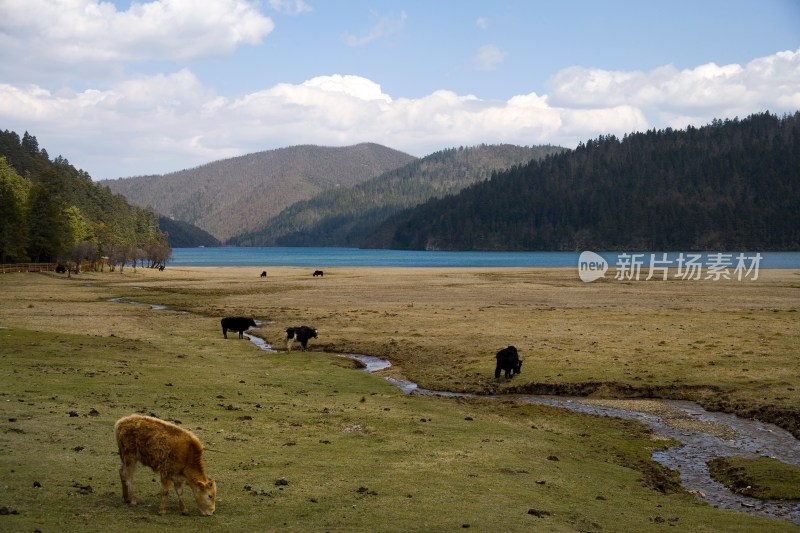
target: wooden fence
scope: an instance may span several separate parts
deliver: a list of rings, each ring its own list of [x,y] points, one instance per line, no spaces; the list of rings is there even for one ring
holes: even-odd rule
[[[0,264],[0,273],[30,272],[55,271],[57,264],[55,263],[16,263],[14,264]]]

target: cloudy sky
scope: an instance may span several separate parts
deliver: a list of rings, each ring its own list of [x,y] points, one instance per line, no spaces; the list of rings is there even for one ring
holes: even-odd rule
[[[0,130],[32,133],[52,158],[60,154],[96,179],[166,173],[241,154],[300,144],[343,146],[368,140],[421,156],[449,147],[497,143],[574,145],[598,135],[707,124],[714,118],[742,117],[766,110],[779,115],[800,110],[800,0],[671,0],[667,3],[636,0],[200,0],[0,0]]]

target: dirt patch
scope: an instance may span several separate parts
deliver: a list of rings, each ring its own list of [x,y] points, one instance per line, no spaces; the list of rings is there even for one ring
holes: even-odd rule
[[[697,399],[700,405],[707,410],[728,413],[743,417],[773,424],[788,431],[796,438],[800,439],[800,408],[785,408],[769,405],[753,406],[717,397],[710,396]]]
[[[723,389],[717,386],[707,385],[690,386],[684,385],[670,385],[662,386],[654,385],[636,386],[624,383],[606,382],[589,382],[587,383],[529,383],[503,388],[502,393],[537,395],[574,396],[601,399],[659,399],[695,401],[708,411],[722,412],[773,424],[792,433],[796,438],[800,439],[800,409],[767,405],[754,406],[727,399],[722,395]]]

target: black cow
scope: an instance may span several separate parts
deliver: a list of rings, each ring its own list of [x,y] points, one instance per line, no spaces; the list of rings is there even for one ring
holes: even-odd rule
[[[313,277],[318,277],[316,276],[323,277],[324,275],[324,274],[322,270],[317,270],[313,272]]]
[[[226,317],[221,320],[221,325],[224,337],[227,339],[227,331],[238,331],[240,340],[243,337],[243,332],[252,327],[257,327],[257,325],[252,318],[242,317]]]
[[[262,271],[262,274],[261,272],[260,277],[267,277],[267,273],[266,271]]]
[[[55,272],[58,273],[66,273],[66,268],[64,265],[60,264],[58,264],[55,269]]]
[[[521,372],[522,361],[519,358],[518,350],[513,346],[509,346],[497,352],[496,357],[497,362],[495,372],[495,378],[499,379],[502,370],[505,372],[505,379],[510,380],[514,374],[520,374]]]
[[[287,328],[287,351],[291,352],[291,347],[294,340],[299,341],[304,352],[307,347],[307,343],[309,339],[317,337],[317,330],[306,326],[301,326],[299,327],[293,327]]]

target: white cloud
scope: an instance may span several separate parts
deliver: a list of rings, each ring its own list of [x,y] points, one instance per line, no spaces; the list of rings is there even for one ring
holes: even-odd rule
[[[145,3],[133,2],[127,11],[117,11],[113,4],[96,0],[2,0],[2,16],[0,23],[3,64],[13,57],[15,62],[24,62],[33,71],[89,69],[119,61],[182,60],[230,54],[240,44],[257,44],[274,29],[273,21],[261,14],[254,3],[244,0],[216,0],[212,2],[196,2],[192,0],[157,0]],[[10,65],[0,66],[0,72],[7,80],[14,71]]]
[[[483,30],[488,28],[489,24],[489,20],[487,18],[483,17],[479,17],[476,21],[476,25],[479,29]]]
[[[713,118],[730,118],[767,110],[777,114],[800,110],[800,50],[755,59],[745,65],[704,65],[680,71],[669,65],[647,72],[608,71],[575,67],[562,70],[552,78],[550,94],[525,93],[502,100],[485,100],[475,95],[438,90],[417,98],[392,97],[374,80],[352,75],[316,76],[300,83],[281,83],[232,98],[220,95],[186,68],[167,74],[140,76],[113,83],[103,89],[51,91],[36,85],[0,83],[0,123],[5,130],[32,132],[52,155],[63,155],[97,179],[173,171],[240,154],[298,144],[345,145],[369,140],[420,156],[448,147],[485,143],[556,144],[570,147],[601,134],[618,135],[653,128],[708,124]]]
[[[479,48],[474,60],[475,66],[478,70],[488,70],[492,69],[505,60],[507,54],[494,45],[486,45]]]
[[[755,59],[743,66],[736,64],[720,66],[710,62],[691,69],[678,70],[669,65],[646,72],[638,71],[626,72],[574,67],[561,70],[550,81],[552,102],[556,105],[568,107],[604,107],[628,105],[657,112],[665,124],[674,127],[684,127],[689,124],[709,123],[713,118],[743,116],[759,111],[788,112],[800,109],[800,50],[780,52],[770,56]]]
[[[381,17],[365,35],[359,36],[349,33],[343,34],[342,40],[345,44],[351,47],[358,47],[366,45],[374,41],[398,32],[402,30],[407,19],[407,13],[401,12],[399,16],[395,18],[387,16]]]

